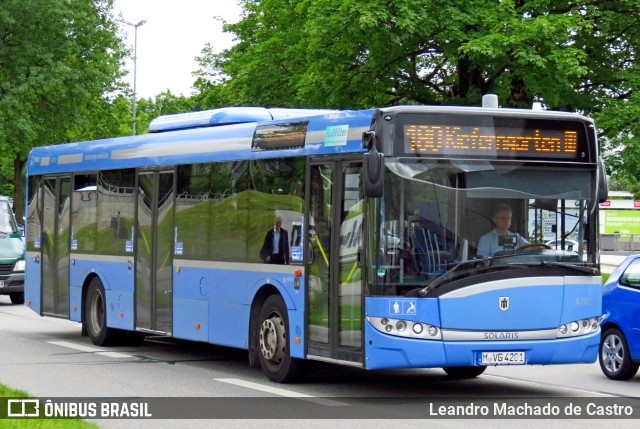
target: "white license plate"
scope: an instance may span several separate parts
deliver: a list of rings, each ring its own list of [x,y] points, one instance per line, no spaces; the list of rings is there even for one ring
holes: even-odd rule
[[[4,281],[0,281],[0,288],[3,288],[5,286],[5,282]]]
[[[480,352],[479,365],[524,365],[526,360],[526,353],[523,351],[491,351],[489,352]]]

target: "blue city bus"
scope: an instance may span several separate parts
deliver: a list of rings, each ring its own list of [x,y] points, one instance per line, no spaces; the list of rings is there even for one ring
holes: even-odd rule
[[[304,374],[306,360],[316,360],[371,369],[441,367],[452,378],[471,378],[493,365],[539,365],[595,362],[598,352],[601,309],[601,279],[598,248],[598,203],[606,199],[607,187],[593,120],[577,114],[534,109],[500,109],[495,96],[486,96],[482,107],[401,106],[355,111],[237,107],[159,117],[150,124],[149,134],[34,148],[28,158],[26,303],[35,313],[77,321],[96,346],[138,344],[147,336],[167,336],[248,350],[249,365],[259,367],[272,382],[291,382]],[[267,264],[260,252],[277,217],[286,231],[288,264]],[[480,238],[493,229],[493,210],[509,206],[510,233],[497,238],[500,250],[490,255],[477,254]],[[564,247],[565,240],[583,245]]]

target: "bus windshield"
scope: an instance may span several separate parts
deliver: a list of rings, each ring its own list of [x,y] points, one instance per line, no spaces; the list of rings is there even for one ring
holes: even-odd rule
[[[386,162],[385,191],[376,211],[379,216],[372,216],[377,237],[371,237],[372,246],[371,253],[375,255],[372,294],[404,294],[413,289],[426,286],[438,280],[437,284],[445,284],[467,276],[498,270],[518,269],[524,266],[556,265],[570,267],[595,265],[595,256],[589,256],[590,249],[594,249],[590,231],[596,219],[591,214],[594,174],[586,169],[553,166],[554,175],[549,174],[549,167],[493,161],[475,161],[395,159],[387,158]]]

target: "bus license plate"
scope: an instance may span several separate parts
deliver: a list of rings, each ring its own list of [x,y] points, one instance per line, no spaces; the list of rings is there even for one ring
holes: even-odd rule
[[[525,365],[526,353],[523,351],[510,352],[502,351],[492,351],[490,352],[480,352],[480,365]]]

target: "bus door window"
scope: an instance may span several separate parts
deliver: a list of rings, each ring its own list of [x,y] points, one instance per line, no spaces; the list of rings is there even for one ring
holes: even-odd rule
[[[340,204],[342,206],[340,224],[340,244],[338,253],[339,265],[337,269],[337,302],[338,318],[337,329],[338,345],[344,348],[338,352],[338,357],[347,360],[357,360],[357,356],[349,357],[349,352],[355,352],[361,349],[362,316],[361,312],[362,296],[362,279],[361,270],[358,263],[358,253],[362,246],[364,214],[364,196],[361,172],[363,163],[357,162],[343,164],[342,173],[342,192]]]
[[[311,354],[351,361],[362,361],[362,275],[358,257],[363,242],[364,198],[361,172],[363,163],[336,161],[311,165],[309,206],[310,224],[309,231],[312,256],[307,259],[309,317],[308,327],[310,340],[309,349]]]
[[[311,193],[309,202],[310,228],[310,244],[312,255],[309,259],[308,278],[309,329],[310,341],[327,346],[329,341],[329,307],[331,252],[331,219],[333,214],[332,193],[334,181],[333,170],[331,163],[311,166],[310,181]]]
[[[71,187],[70,176],[64,177],[52,177],[44,179],[44,190],[43,231],[41,239],[42,256],[43,312],[60,315],[68,315],[69,311],[69,233],[71,209],[70,203]]]
[[[174,243],[174,176],[173,171],[164,171],[160,172],[141,172],[138,176],[139,189],[137,214],[138,236],[136,251],[136,328],[147,329],[168,333],[172,333],[172,306],[173,302],[172,293],[172,274]]]

